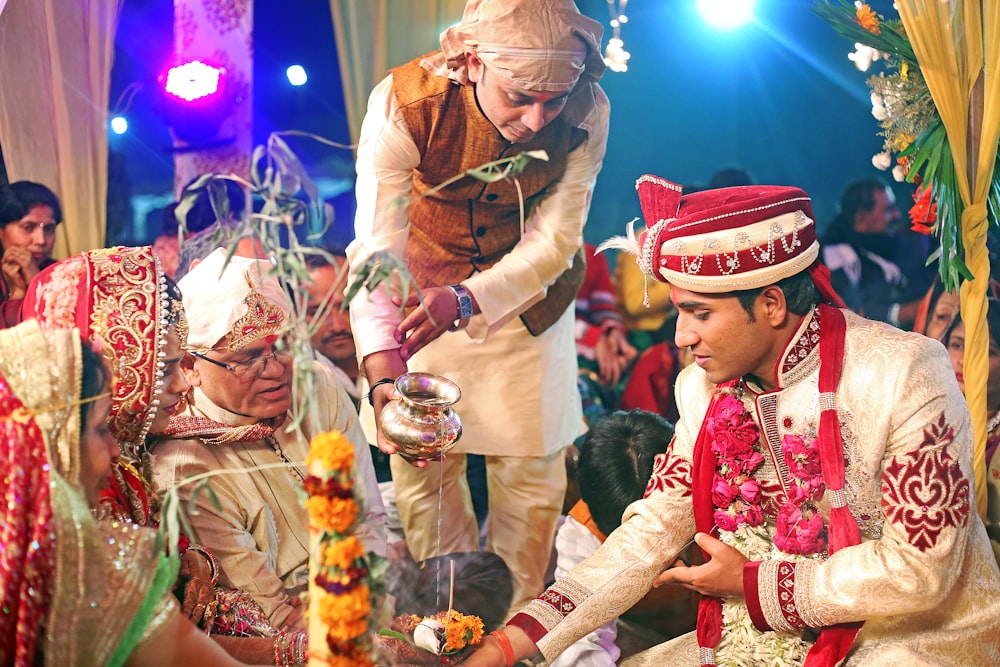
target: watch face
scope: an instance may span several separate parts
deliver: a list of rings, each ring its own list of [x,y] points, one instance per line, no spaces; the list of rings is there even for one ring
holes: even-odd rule
[[[466,319],[472,317],[472,302],[467,290],[462,285],[450,285],[449,288],[456,296],[458,304],[458,315],[459,319]]]

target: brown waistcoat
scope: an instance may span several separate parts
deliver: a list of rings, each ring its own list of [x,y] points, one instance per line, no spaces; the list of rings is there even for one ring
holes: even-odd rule
[[[542,129],[528,144],[508,143],[478,108],[473,86],[461,86],[421,69],[418,59],[393,70],[393,90],[403,118],[422,158],[413,175],[413,194],[409,208],[410,228],[407,261],[418,286],[427,287],[458,283],[478,271],[488,269],[510,251],[520,239],[519,195],[512,179],[488,183],[466,176],[438,192],[429,193],[434,187],[463,172],[489,162],[530,150],[546,150],[549,161],[532,160],[517,178],[523,194],[525,218],[563,174],[569,152],[586,140],[586,131],[572,127],[558,118]],[[574,257],[573,264],[548,289],[546,297],[520,315],[528,331],[537,336],[551,326],[574,301],[585,275],[585,259],[581,248]]]

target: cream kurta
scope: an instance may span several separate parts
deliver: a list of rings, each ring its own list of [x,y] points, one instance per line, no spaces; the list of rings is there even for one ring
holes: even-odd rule
[[[221,511],[215,508],[207,493],[201,492],[196,502],[199,512],[190,517],[200,543],[211,550],[220,564],[220,585],[244,591],[260,603],[272,623],[279,628],[295,608],[290,605],[290,596],[304,591],[308,580],[309,533],[308,515],[297,493],[308,470],[304,463],[309,450],[309,439],[318,432],[340,429],[356,448],[353,476],[366,516],[358,532],[368,550],[385,555],[384,511],[373,468],[368,443],[361,430],[352,403],[325,362],[318,365],[317,387],[319,394],[314,413],[306,418],[303,438],[281,426],[273,436],[277,449],[267,439],[224,445],[208,445],[197,439],[163,441],[154,445],[153,453],[156,487],[164,491],[190,476],[215,471],[227,471],[210,479],[209,485],[221,504]],[[257,421],[228,412],[210,402],[196,386],[191,414],[201,414],[222,424],[241,425]],[[283,461],[277,450],[296,466],[297,475],[287,468],[250,469]],[[182,487],[178,495],[185,504],[192,495],[194,484]]]
[[[759,595],[746,601],[761,610],[771,628],[792,632],[797,618],[808,628],[865,620],[847,659],[847,665],[1000,665],[1000,578],[982,522],[972,506],[972,433],[968,411],[943,348],[937,342],[847,313],[844,369],[836,397],[844,439],[847,503],[861,529],[862,544],[842,549],[830,558],[796,562],[791,576],[778,580],[777,564],[792,559],[764,560],[758,574]],[[674,560],[695,532],[690,492],[693,448],[714,389],[700,368],[691,365],[678,377],[677,395],[681,417],[671,449],[658,463],[648,497],[629,506],[623,523],[594,554],[529,605],[512,623],[526,630],[549,660],[577,639],[631,606],[647,592],[657,574]],[[775,512],[785,497],[781,485],[789,483],[780,448],[784,434],[814,437],[818,426],[818,338],[810,315],[782,357],[775,391],[743,397],[760,428],[765,464],[753,474],[763,488],[767,533],[773,537]],[[694,635],[687,635],[649,651],[645,664],[699,664]],[[726,628],[716,656],[723,665],[743,646],[761,647],[760,633],[751,626],[740,639]],[[726,608],[745,608],[742,599],[729,599]],[[818,504],[828,523],[829,505],[825,498]]]

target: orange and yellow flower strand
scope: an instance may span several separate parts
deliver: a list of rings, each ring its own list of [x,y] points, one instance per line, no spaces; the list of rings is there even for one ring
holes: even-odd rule
[[[365,648],[371,602],[367,581],[369,574],[364,558],[365,550],[359,539],[350,532],[357,519],[360,509],[353,495],[351,473],[354,461],[354,447],[338,430],[317,434],[311,441],[307,464],[319,462],[324,470],[324,477],[309,476],[304,485],[309,496],[305,503],[312,525],[321,531],[318,546],[319,571],[315,576],[316,585],[325,591],[318,603],[319,616],[327,630],[326,642],[332,654],[325,662],[334,667],[375,667]]]

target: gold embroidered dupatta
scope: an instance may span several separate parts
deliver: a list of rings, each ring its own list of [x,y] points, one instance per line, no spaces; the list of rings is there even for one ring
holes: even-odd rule
[[[5,407],[22,403],[26,418],[36,422],[39,430],[27,431],[18,445],[38,459],[49,462],[49,511],[26,500],[4,511],[33,514],[50,525],[41,532],[43,561],[34,565],[43,572],[42,613],[27,619],[18,632],[38,632],[34,653],[42,655],[46,666],[121,665],[140,640],[175,610],[172,606],[160,604],[176,577],[176,561],[167,561],[156,544],[155,532],[131,525],[96,522],[79,488],[80,460],[80,388],[82,368],[79,335],[75,330],[42,331],[34,320],[0,332],[0,373],[6,382],[0,382],[0,401]],[[21,655],[14,664],[35,665],[34,654]],[[7,604],[32,605],[28,599],[6,600]],[[25,462],[9,461],[11,469]],[[22,516],[29,521],[37,517]]]

